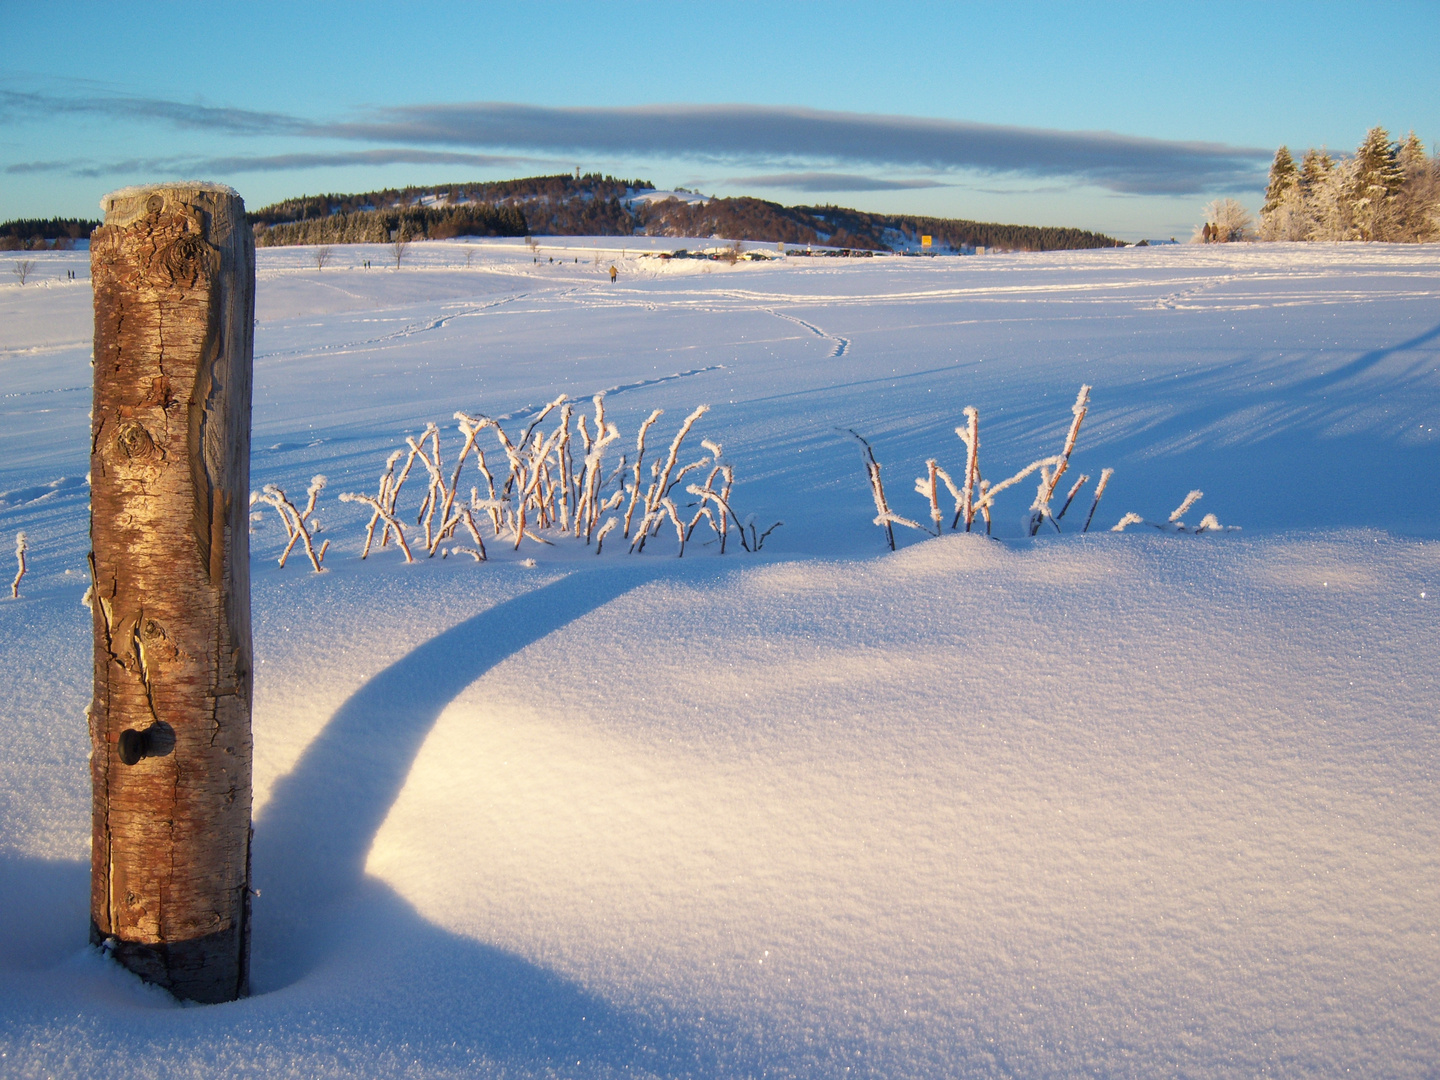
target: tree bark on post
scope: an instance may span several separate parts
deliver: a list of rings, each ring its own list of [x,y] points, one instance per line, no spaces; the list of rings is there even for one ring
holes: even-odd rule
[[[106,222],[90,237],[95,317],[91,473],[94,683],[90,720],[93,795],[91,935],[126,967],[182,998],[204,1003],[233,1000],[248,990],[252,738],[248,507],[255,250],[242,199],[227,186],[195,183],[124,189],[101,200]]]

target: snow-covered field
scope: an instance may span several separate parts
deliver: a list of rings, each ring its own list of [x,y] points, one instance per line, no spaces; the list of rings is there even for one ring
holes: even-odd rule
[[[1266,245],[966,258],[661,263],[648,240],[543,242],[539,260],[516,241],[414,244],[396,272],[383,249],[343,248],[318,272],[307,248],[260,252],[253,477],[297,492],[320,471],[329,572],[273,565],[284,538],[273,515],[255,529],[256,753],[254,997],[231,1005],[181,1008],[87,949],[89,613],[84,608],[91,298],[84,253],[43,253],[31,284],[0,283],[0,549],[22,528],[32,543],[21,599],[0,602],[0,1076],[1206,1076],[1303,1075],[1434,1076],[1440,1057],[1440,360],[1440,252],[1433,247]],[[359,562],[365,512],[333,496],[372,488],[390,450],[454,412],[519,415],[563,392],[584,400],[600,390],[627,440],[654,407],[666,437],[694,404],[713,406],[697,427],[737,466],[736,511],[783,524],[758,555],[657,540],[639,557],[565,542],[405,566],[393,547]],[[912,483],[930,456],[958,473],[961,409],[979,407],[984,474],[996,480],[1059,446],[1079,383],[1095,386],[1071,473],[1117,470],[1095,520],[1105,530],[1129,510],[1161,521],[1192,487],[1232,533],[1198,537],[1131,531],[1020,537],[1029,484],[1000,496],[995,538],[905,532],[887,553],[851,427],[872,440],[897,511],[926,516]]]

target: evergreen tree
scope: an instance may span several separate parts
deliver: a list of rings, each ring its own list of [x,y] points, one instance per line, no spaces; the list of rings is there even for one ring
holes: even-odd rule
[[[1300,175],[1287,147],[1282,145],[1277,151],[1272,164],[1265,202],[1260,215],[1260,238],[1266,240],[1302,240],[1307,237],[1300,188]]]
[[[1423,145],[1412,130],[1396,155],[1397,165],[1402,175],[1402,183],[1395,200],[1393,233],[1391,238],[1398,241],[1424,242],[1440,238],[1440,160],[1431,160],[1426,157]]]
[[[1343,238],[1344,226],[1340,190],[1340,180],[1334,160],[1323,150],[1312,149],[1308,149],[1302,161],[1299,179],[1304,238],[1310,240],[1337,240]]]
[[[1282,145],[1275,154],[1270,171],[1265,203],[1262,209],[1262,216],[1274,211],[1292,188],[1298,183],[1298,172],[1292,157],[1287,147]]]
[[[1385,128],[1377,126],[1370,130],[1356,151],[1353,170],[1346,192],[1352,227],[1356,238],[1367,241],[1389,239],[1394,198],[1405,180],[1396,156],[1398,148],[1393,145]]]

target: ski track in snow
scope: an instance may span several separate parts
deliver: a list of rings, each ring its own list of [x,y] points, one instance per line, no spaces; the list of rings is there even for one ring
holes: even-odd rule
[[[410,338],[440,329],[457,320],[477,316],[504,305],[524,298],[525,294],[517,294],[499,300],[433,319],[423,324],[411,324],[398,331],[373,338],[256,354],[256,360],[339,352],[343,352]]]
[[[836,358],[844,356],[850,345],[850,340],[830,333],[818,326],[805,320],[778,311],[772,308],[764,308],[766,312],[775,317],[800,326],[816,336],[835,343],[829,358]]]
[[[576,397],[567,399],[578,402],[591,401],[597,396],[608,398],[631,391],[660,385],[715,371],[724,370],[725,365],[716,364],[678,372],[663,376],[616,385],[584,397]],[[546,408],[549,403],[543,404],[531,404],[495,417],[496,420],[506,421],[526,418]]]

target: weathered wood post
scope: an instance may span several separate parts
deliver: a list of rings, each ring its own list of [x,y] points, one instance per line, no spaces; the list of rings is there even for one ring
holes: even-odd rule
[[[232,1000],[247,993],[252,750],[248,506],[254,292],[254,245],[241,198],[227,186],[193,183],[119,190],[102,200],[106,221],[90,238],[95,315],[91,479],[94,652],[94,697],[90,715],[93,797],[91,935],[128,968],[182,998],[206,1003]]]

